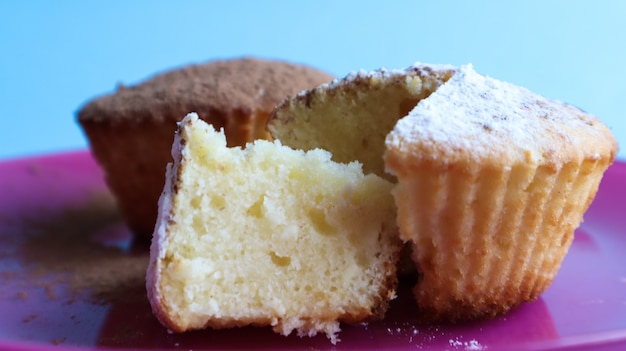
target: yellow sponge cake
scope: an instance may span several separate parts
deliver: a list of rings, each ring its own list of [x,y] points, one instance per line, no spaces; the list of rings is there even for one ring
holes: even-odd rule
[[[223,134],[198,118],[196,114],[188,114],[179,125],[172,150],[174,162],[168,165],[165,188],[159,201],[158,217],[152,240],[150,264],[147,274],[147,289],[154,313],[168,329],[177,332],[208,327],[221,328],[250,325],[270,326],[278,333],[288,335],[295,329],[300,336],[324,333],[335,343],[341,322],[356,323],[382,318],[390,300],[395,297],[397,261],[401,244],[398,236],[391,183],[375,175],[364,175],[358,162],[342,164],[331,161],[329,152],[317,149],[306,152],[289,148],[277,142],[258,140],[243,149],[239,147],[228,148]]]

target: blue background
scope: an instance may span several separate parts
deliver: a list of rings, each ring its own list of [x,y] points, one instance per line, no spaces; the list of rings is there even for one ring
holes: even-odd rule
[[[521,85],[548,97],[569,102],[599,116],[613,131],[623,146],[618,157],[626,160],[626,68],[626,1],[376,1],[346,1],[328,0],[306,1],[260,1],[229,0],[215,1],[0,1],[0,159],[84,149],[87,142],[75,120],[76,111],[88,100],[113,91],[118,83],[135,84],[158,72],[187,64],[246,55],[280,59],[311,65],[338,76],[360,69],[402,68],[416,62],[461,64],[472,62],[478,72]]]

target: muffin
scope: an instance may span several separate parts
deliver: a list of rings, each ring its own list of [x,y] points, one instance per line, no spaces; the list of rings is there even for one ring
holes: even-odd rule
[[[178,332],[209,327],[218,329],[251,325],[272,327],[275,332],[286,335],[295,330],[301,337],[325,333],[333,343],[337,342],[340,322],[360,323],[381,318],[395,294],[397,282],[395,269],[401,246],[397,230],[391,183],[373,174],[364,175],[358,162],[343,164],[332,162],[328,152],[318,149],[307,152],[292,149],[275,142],[258,140],[243,149],[239,147],[227,148],[223,132],[218,132],[191,113],[180,124],[172,149],[173,163],[168,165],[165,187],[159,201],[158,219],[154,231],[146,280],[148,295],[155,315],[170,330]]]
[[[293,148],[309,149],[320,147],[330,151],[335,161],[360,160],[365,170],[383,176],[395,183],[394,195],[401,238],[412,247],[412,260],[420,275],[414,291],[422,320],[434,322],[471,320],[491,317],[505,312],[523,302],[533,300],[547,288],[556,274],[571,243],[574,232],[596,192],[603,173],[614,160],[618,145],[611,133],[597,118],[569,105],[544,98],[523,88],[477,74],[471,66],[457,66],[417,64],[402,70],[361,71],[287,99],[278,104],[268,120],[268,128],[273,137]]]
[[[595,195],[604,172],[613,161],[617,152],[617,143],[610,131],[597,118],[569,105],[544,98],[523,88],[477,74],[470,66],[464,66],[447,82],[400,120],[386,138],[385,168],[399,179],[394,191],[402,237],[414,243],[414,258],[422,277],[415,289],[416,298],[423,313],[431,320],[462,320],[494,316],[505,312],[522,302],[534,300],[551,284],[573,239],[574,232]]]
[[[109,187],[127,224],[137,235],[146,237],[151,234],[156,220],[157,202],[164,183],[165,166],[171,160],[170,151],[177,122],[189,112],[195,112],[216,128],[223,128],[229,146],[242,145],[255,139],[268,139],[269,135],[265,128],[267,116],[276,103],[287,96],[332,80],[331,76],[313,68],[279,61],[263,60],[252,58],[213,61],[205,64],[191,65],[158,74],[142,83],[131,87],[119,86],[116,92],[90,101],[78,111],[78,121],[89,141],[92,153],[103,169]]]

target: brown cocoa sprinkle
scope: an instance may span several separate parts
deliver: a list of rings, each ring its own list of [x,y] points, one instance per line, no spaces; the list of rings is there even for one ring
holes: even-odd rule
[[[54,345],[59,345],[65,342],[66,338],[67,337],[64,337],[60,338],[56,338],[50,341]]]
[[[110,196],[95,196],[92,201],[77,208],[67,209],[58,214],[46,215],[36,220],[27,220],[25,232],[30,233],[21,244],[19,257],[26,273],[29,277],[27,286],[17,293],[18,298],[25,300],[32,289],[42,289],[46,297],[51,300],[63,299],[62,303],[70,304],[79,299],[85,299],[96,304],[106,304],[118,301],[125,301],[128,297],[128,291],[135,291],[144,284],[149,255],[149,249],[146,243],[141,243],[134,246],[132,235],[123,223]]]
[[[38,317],[37,314],[31,314],[27,316],[22,320],[23,322],[24,323],[28,323]]]
[[[16,295],[20,300],[25,301],[27,300],[28,296],[28,292],[26,291],[19,291]]]
[[[196,112],[203,118],[213,115],[215,111],[231,112],[237,110],[249,114],[258,109],[271,109],[275,103],[290,95],[296,94],[305,87],[313,87],[333,79],[330,75],[309,67],[284,62],[251,58],[243,58],[228,60],[217,60],[202,64],[190,65],[170,70],[156,75],[137,85],[118,89],[116,93],[101,97],[90,102],[79,111],[79,120],[93,120],[102,119],[105,114],[111,119],[127,118],[136,119],[147,114],[137,112],[149,109],[164,111],[174,106],[185,112]],[[176,119],[182,118],[180,110],[176,115]],[[153,118],[157,118],[157,114],[148,114]]]

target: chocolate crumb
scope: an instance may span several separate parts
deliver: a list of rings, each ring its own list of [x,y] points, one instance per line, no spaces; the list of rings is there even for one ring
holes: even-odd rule
[[[28,292],[26,291],[19,291],[16,295],[20,300],[25,301],[27,300],[28,296]]]
[[[66,338],[67,337],[63,337],[61,338],[56,338],[51,341],[52,344],[55,345],[59,345],[65,342]]]
[[[22,320],[23,322],[24,323],[28,323],[38,317],[37,314],[31,314],[27,316]]]

